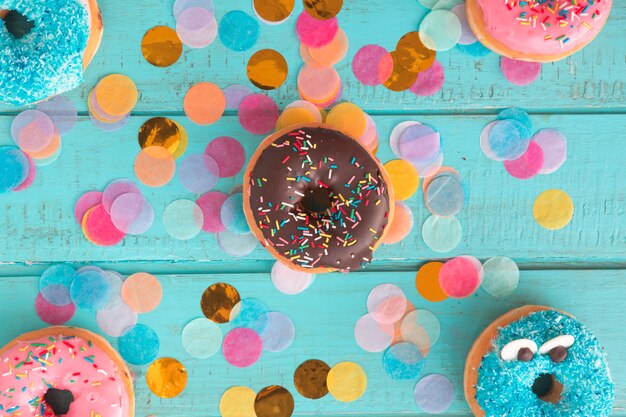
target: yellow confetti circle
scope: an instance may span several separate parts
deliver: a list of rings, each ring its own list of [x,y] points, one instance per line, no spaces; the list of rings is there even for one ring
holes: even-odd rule
[[[175,359],[171,358],[159,358],[152,363],[149,367],[146,374],[146,381],[149,389],[157,396],[163,398],[172,398],[178,396],[185,389],[188,377],[186,369],[182,363]]]
[[[384,167],[388,174],[393,188],[396,200],[402,201],[407,199],[414,195],[419,186],[419,176],[415,168],[409,163],[403,160],[393,160],[386,163]]]
[[[533,206],[533,214],[536,221],[542,227],[551,230],[557,230],[563,228],[570,222],[574,212],[574,205],[572,200],[566,192],[556,189],[543,191],[536,199]]]
[[[287,127],[301,125],[316,122],[315,118],[308,109],[295,107],[293,108],[285,109],[277,121],[276,128],[277,131]]]
[[[220,400],[219,407],[220,413],[222,417],[252,417],[256,416],[254,406],[256,394],[252,389],[244,386],[233,386],[224,392]]]
[[[333,107],[328,114],[326,121],[327,124],[355,139],[359,139],[364,134],[367,127],[367,119],[365,113],[361,108],[354,104],[349,102],[344,102]]]
[[[363,369],[357,364],[353,362],[341,362],[333,367],[329,372],[327,378],[327,386],[330,394],[339,401],[346,402],[351,402],[356,400],[364,394],[367,388],[367,377]]]

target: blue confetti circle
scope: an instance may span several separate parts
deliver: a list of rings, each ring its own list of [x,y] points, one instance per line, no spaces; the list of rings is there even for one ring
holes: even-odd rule
[[[499,121],[493,125],[488,138],[490,148],[496,157],[506,160],[514,160],[520,157],[528,148],[530,141],[530,137],[525,137],[526,127],[518,121],[513,119],[508,119]]]
[[[428,209],[434,214],[444,217],[456,215],[464,206],[465,198],[465,192],[461,180],[455,175],[448,175],[442,174],[433,179],[426,190],[425,202]]]
[[[525,138],[531,138],[533,134],[533,125],[530,117],[527,112],[519,108],[513,107],[505,109],[498,114],[497,120],[508,120],[512,119],[517,121],[523,125],[525,129],[522,132],[522,136]]]
[[[160,348],[160,344],[158,336],[153,329],[143,324],[137,324],[124,335],[119,338],[118,343],[118,350],[123,359],[127,362],[134,365],[144,365],[150,363],[156,359]]]
[[[269,312],[266,306],[260,301],[252,298],[248,298],[240,301],[231,312],[230,324],[232,328],[238,328],[243,327],[253,329],[259,334],[263,332],[267,329],[269,322]]]
[[[406,342],[402,342],[388,348],[385,352],[383,358],[383,368],[392,379],[397,380],[409,380],[417,378],[424,368],[423,354],[417,346],[411,343]]]
[[[477,41],[477,42],[468,45],[464,45],[458,44],[455,46],[463,53],[475,57],[482,57],[487,55],[492,52],[481,43]]]
[[[77,273],[70,287],[70,297],[72,301],[77,307],[93,311],[99,310],[107,305],[111,296],[111,287],[109,279],[106,275],[95,270],[88,269]]]
[[[244,51],[253,47],[256,43],[259,37],[260,27],[256,19],[240,10],[236,10],[227,13],[222,19],[219,26],[219,38],[226,47],[235,51]]]
[[[24,182],[28,175],[30,168],[28,160],[24,153],[16,147],[5,146],[0,148],[0,193],[4,193],[12,190]]]
[[[65,264],[59,264],[49,268],[41,275],[39,283],[39,288],[43,298],[51,304],[58,306],[64,306],[70,304],[72,301],[70,295],[70,289],[74,280],[78,274],[74,268]]]
[[[243,205],[243,193],[237,193],[228,197],[222,206],[220,213],[222,222],[227,230],[236,234],[247,234],[251,232],[245,216]]]

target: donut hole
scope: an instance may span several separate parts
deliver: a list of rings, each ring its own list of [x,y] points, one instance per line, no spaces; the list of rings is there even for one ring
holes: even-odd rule
[[[314,215],[319,215],[327,212],[332,206],[332,202],[329,189],[323,188],[313,188],[305,191],[300,203],[301,207],[307,212]]]
[[[15,39],[19,39],[25,36],[31,32],[35,25],[33,21],[27,18],[26,16],[15,10],[0,10],[0,19],[4,20],[4,24],[9,34],[13,36]]]
[[[532,392],[542,401],[556,404],[561,398],[563,386],[553,374],[542,373],[535,380],[532,387]]]

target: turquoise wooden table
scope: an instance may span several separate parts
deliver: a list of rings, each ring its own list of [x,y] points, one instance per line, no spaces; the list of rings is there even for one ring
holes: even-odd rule
[[[183,243],[168,236],[159,219],[167,203],[180,198],[194,198],[176,179],[161,189],[141,189],[154,206],[158,221],[144,236],[128,237],[119,245],[104,249],[87,243],[73,217],[73,204],[84,191],[103,188],[112,178],[133,177],[133,161],[138,149],[135,135],[143,122],[153,116],[169,116],[183,124],[190,135],[189,153],[201,151],[211,138],[227,134],[241,140],[249,157],[262,138],[243,131],[234,113],[227,113],[218,123],[200,128],[184,117],[181,100],[191,84],[208,80],[222,87],[235,83],[248,84],[244,68],[251,53],[266,46],[281,51],[291,65],[288,82],[270,95],[283,107],[297,98],[295,78],[301,62],[294,30],[295,16],[281,26],[263,25],[258,46],[245,53],[229,51],[218,41],[204,50],[185,50],[180,61],[168,69],[152,67],[141,57],[140,44],[144,32],[159,23],[173,27],[172,0],[100,1],[105,25],[104,43],[86,75],[86,83],[69,95],[81,111],[78,126],[63,138],[63,151],[57,163],[39,170],[35,185],[25,192],[0,195],[0,318],[0,346],[23,332],[44,326],[33,310],[39,274],[50,265],[64,261],[79,266],[96,265],[126,274],[142,271],[157,274],[164,286],[164,299],[158,309],[141,317],[140,322],[153,326],[162,338],[160,356],[174,356],[186,365],[190,377],[186,392],[171,400],[153,396],[144,384],[145,367],[132,367],[136,376],[137,416],[197,417],[218,415],[219,396],[231,385],[246,385],[255,390],[275,383],[289,388],[296,400],[295,416],[381,416],[421,415],[412,397],[414,382],[393,382],[382,370],[381,354],[363,352],[354,342],[353,325],[366,311],[365,301],[369,290],[379,283],[392,282],[403,288],[413,305],[433,311],[442,321],[442,336],[427,359],[425,373],[439,372],[450,377],[456,388],[456,400],[446,415],[470,416],[462,394],[462,371],[466,352],[484,327],[503,312],[528,303],[551,305],[572,313],[593,330],[605,348],[616,385],[615,416],[626,416],[626,308],[626,154],[624,146],[626,111],[626,2],[615,2],[613,13],[598,39],[580,53],[558,63],[544,65],[540,79],[528,88],[515,87],[503,79],[495,53],[476,60],[455,50],[439,55],[447,75],[443,90],[433,97],[417,98],[411,93],[393,93],[381,87],[365,87],[356,81],[350,70],[350,59],[361,46],[375,42],[391,50],[401,35],[416,28],[426,11],[415,0],[371,1],[347,0],[338,20],[350,39],[349,56],[337,68],[345,84],[344,98],[360,105],[375,118],[381,135],[380,160],[394,159],[387,140],[392,128],[401,121],[416,120],[431,124],[443,134],[445,164],[457,168],[469,185],[469,205],[458,215],[464,230],[461,245],[445,257],[428,250],[419,233],[428,213],[420,195],[408,201],[417,218],[410,237],[398,244],[381,247],[373,264],[361,273],[320,276],[308,291],[291,297],[274,290],[268,273],[273,262],[261,247],[243,259],[231,258],[218,249],[214,236],[204,234]],[[251,368],[237,369],[226,364],[221,354],[206,360],[192,359],[183,349],[180,338],[182,326],[200,315],[199,300],[203,289],[217,281],[231,282],[244,297],[260,298],[271,309],[289,313],[296,325],[296,341],[283,353],[266,354]],[[569,138],[569,160],[557,173],[523,182],[510,177],[501,165],[485,158],[479,147],[479,133],[501,108],[516,106],[529,110],[536,128],[557,127]],[[414,287],[415,272],[423,262],[468,253],[484,260],[493,256],[510,256],[522,269],[520,286],[512,296],[496,300],[481,290],[469,299],[430,303],[421,298]],[[304,359],[319,358],[331,365],[349,359],[362,365],[369,378],[368,392],[357,402],[345,404],[328,397],[315,402],[300,397],[293,387],[293,371]],[[98,131],[88,119],[86,94],[103,75],[120,72],[134,78],[142,94],[128,125],[116,134]],[[532,205],[540,191],[558,187],[568,192],[576,205],[572,224],[558,232],[541,229],[533,220]],[[0,144],[10,144],[9,125],[19,109],[0,105]],[[240,9],[253,14],[249,0],[216,1],[217,21],[229,10]],[[98,331],[94,315],[81,311],[69,323]],[[243,176],[219,181],[218,189],[228,191],[241,182]]]

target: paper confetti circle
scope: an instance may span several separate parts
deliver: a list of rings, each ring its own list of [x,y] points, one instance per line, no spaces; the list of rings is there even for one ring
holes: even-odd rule
[[[367,307],[368,311],[375,320],[381,323],[394,323],[404,316],[407,304],[407,300],[403,290],[393,284],[382,284],[375,287],[370,293],[367,300]]]
[[[533,206],[533,214],[536,221],[541,227],[550,230],[557,230],[563,228],[568,225],[572,218],[574,213],[574,205],[572,200],[566,192],[556,189],[543,191],[536,199]]]
[[[505,257],[496,257],[488,259],[483,265],[484,271],[484,277],[482,287],[486,292],[495,297],[504,297],[513,293],[518,286],[520,274],[517,264],[509,258]]]
[[[208,358],[214,355],[220,350],[222,342],[222,333],[220,327],[214,322],[205,318],[197,318],[188,323],[183,329],[182,334],[182,344],[186,351],[193,357],[203,359]]]
[[[269,323],[265,330],[260,333],[262,340],[264,350],[272,352],[280,352],[285,350],[293,343],[295,336],[295,326],[290,317],[283,313],[275,311],[268,312]]]
[[[351,402],[355,401],[363,395],[367,388],[367,377],[361,366],[353,362],[341,362],[332,367],[328,373],[327,378],[327,385],[329,393],[337,400],[343,402]]]
[[[252,329],[242,327],[233,329],[223,338],[222,350],[225,360],[230,364],[236,367],[243,368],[251,366],[258,361],[262,353],[262,340],[258,333]]]
[[[392,323],[381,323],[374,319],[371,314],[366,314],[359,319],[356,324],[354,330],[355,339],[358,345],[364,350],[368,352],[380,352],[386,349],[391,345],[394,335],[394,327]]]
[[[159,339],[155,331],[146,325],[141,324],[137,324],[126,333],[118,339],[118,350],[123,359],[127,362],[134,365],[144,365],[150,363],[157,357],[160,347]]]
[[[221,417],[255,417],[256,413],[254,409],[254,405],[256,397],[256,392],[249,388],[242,386],[233,386],[225,391],[220,400],[219,407]]]
[[[455,398],[455,391],[454,386],[450,380],[444,376],[439,374],[430,374],[419,380],[414,389],[414,398],[417,405],[424,411],[431,414],[439,414],[448,410]]]

